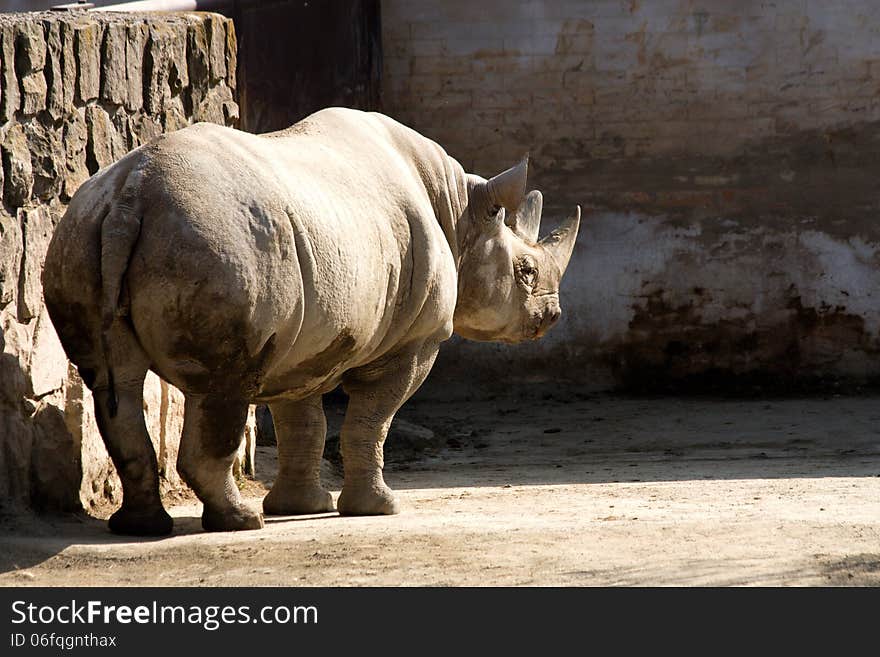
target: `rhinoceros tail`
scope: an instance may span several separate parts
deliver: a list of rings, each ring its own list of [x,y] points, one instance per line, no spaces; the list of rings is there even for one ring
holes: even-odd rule
[[[124,280],[133,251],[140,234],[142,219],[135,187],[127,183],[120,196],[104,219],[101,226],[101,340],[107,371],[109,397],[108,410],[111,417],[115,417],[117,412],[117,401],[114,372],[115,357],[112,330],[116,322],[129,313],[128,301],[123,298]]]

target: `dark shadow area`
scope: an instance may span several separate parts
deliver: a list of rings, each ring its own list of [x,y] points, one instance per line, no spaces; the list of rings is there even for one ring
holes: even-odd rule
[[[367,110],[376,110],[380,103],[382,55],[379,1],[375,0],[337,0],[331,3],[289,1],[259,2],[240,0],[220,10],[234,20],[238,42],[238,99],[241,115],[241,128],[249,132],[262,133],[286,128],[315,111],[330,106],[344,106]]]
[[[445,440],[444,448],[426,450],[422,459],[408,462],[391,461],[386,465],[388,483],[399,488],[431,488],[451,486],[485,486],[672,481],[707,479],[759,479],[880,476],[880,396],[781,399],[641,398],[602,395],[575,397],[536,394],[532,398],[490,397],[480,401],[413,401],[397,417],[430,429]]]
[[[820,559],[822,566],[822,572],[829,586],[880,586],[880,553],[868,554],[849,555],[841,559]]]
[[[780,586],[809,574],[821,581],[821,586],[876,586],[880,581],[880,561],[877,554],[861,554],[833,560],[817,555],[793,568],[773,571],[764,575],[767,586]],[[650,564],[624,568],[568,571],[564,573],[576,585],[591,586],[600,581],[607,586],[633,586],[650,579],[654,586],[694,586],[693,580],[717,578],[717,562],[711,558],[703,559],[681,559],[674,574],[652,572]],[[754,580],[754,574],[749,574],[751,565],[748,560],[733,560],[726,564],[726,570],[730,573],[721,581],[716,580],[715,586],[732,587],[749,586]],[[539,585],[540,579],[526,584]]]
[[[758,397],[714,397],[706,394],[686,397],[619,396],[562,390],[554,394],[542,392],[540,387],[513,387],[502,395],[477,391],[444,401],[430,394],[417,395],[398,412],[385,446],[386,478],[391,486],[402,489],[486,486],[673,481],[708,479],[758,479],[880,476],[880,394],[870,390],[856,396]],[[341,483],[342,465],[338,442],[347,399],[339,389],[324,397],[328,428],[324,470],[329,488]],[[271,450],[257,457],[258,479],[269,488],[274,480],[274,469],[261,467],[260,459],[272,459]]]
[[[338,518],[338,514],[334,512],[329,513],[292,516],[268,516],[264,518],[264,522],[268,524],[285,523],[293,521],[305,521],[324,520]]]
[[[107,526],[106,520],[93,517],[85,513],[45,514],[37,515],[22,511],[0,517],[0,573],[15,571],[25,571],[30,567],[51,559],[71,545],[120,545],[132,543],[152,543],[165,540],[170,537],[144,537],[122,536],[111,533]],[[202,533],[201,517],[176,517],[171,537]],[[22,576],[22,584],[27,584],[28,578],[26,574]]]

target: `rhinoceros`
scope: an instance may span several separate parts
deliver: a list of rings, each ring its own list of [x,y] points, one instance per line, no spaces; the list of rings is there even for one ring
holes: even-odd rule
[[[393,514],[399,505],[383,478],[383,444],[395,413],[426,379],[441,344],[455,332],[466,339],[512,343],[539,338],[560,318],[559,284],[574,247],[581,209],[538,242],[543,197],[537,189],[526,194],[527,159],[488,180],[469,173],[438,144],[383,114],[328,107],[284,130],[259,136],[203,122],[157,138],[96,173],[74,194],[49,246],[43,277],[46,306],[66,353],[93,394],[98,427],[122,482],[123,503],[108,521],[112,532],[137,535],[164,535],[173,527],[160,498],[156,456],[143,417],[142,388],[149,369],[184,392],[185,404],[177,470],[203,503],[202,526],[207,530],[243,530],[263,527],[263,515],[242,502],[231,471],[251,404],[269,404],[278,439],[279,475],[262,503],[265,514],[303,514],[333,511],[333,497],[321,484],[319,474],[326,429],[321,395],[342,385],[349,398],[340,438],[345,480],[336,506],[341,515]]]

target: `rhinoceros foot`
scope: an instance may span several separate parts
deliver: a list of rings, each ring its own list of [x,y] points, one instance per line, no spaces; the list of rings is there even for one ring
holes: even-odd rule
[[[132,510],[123,506],[110,517],[108,523],[109,529],[116,534],[140,536],[162,536],[171,533],[173,526],[173,518],[162,508],[145,510]]]
[[[290,487],[281,487],[277,482],[263,500],[263,512],[268,515],[298,515],[330,512],[334,510],[333,498],[330,492],[317,485]]]
[[[230,508],[225,508],[221,510],[213,510],[206,506],[202,516],[202,527],[207,531],[232,531],[262,529],[264,525],[262,513],[256,512],[241,504]]]
[[[400,512],[399,505],[393,492],[383,482],[375,483],[344,484],[337,505],[339,514],[344,516],[373,515],[392,515]]]

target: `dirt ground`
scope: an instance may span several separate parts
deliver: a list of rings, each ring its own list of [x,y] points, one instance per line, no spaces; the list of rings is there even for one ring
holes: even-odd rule
[[[458,402],[412,401],[398,416],[435,432],[435,439],[418,459],[393,457],[386,467],[386,479],[398,492],[405,510],[393,517],[343,518],[333,514],[268,519],[264,530],[224,534],[204,534],[199,525],[200,506],[191,497],[170,508],[176,519],[174,535],[160,540],[137,540],[109,535],[104,522],[92,517],[67,517],[4,525],[0,531],[0,585],[96,585],[467,586],[503,585],[767,586],[880,585],[880,396],[771,400],[658,399],[573,395],[563,398],[479,398]],[[260,480],[243,486],[249,500],[256,508],[274,473],[274,447],[260,447],[257,462]],[[342,480],[329,462],[325,474],[336,496]]]

